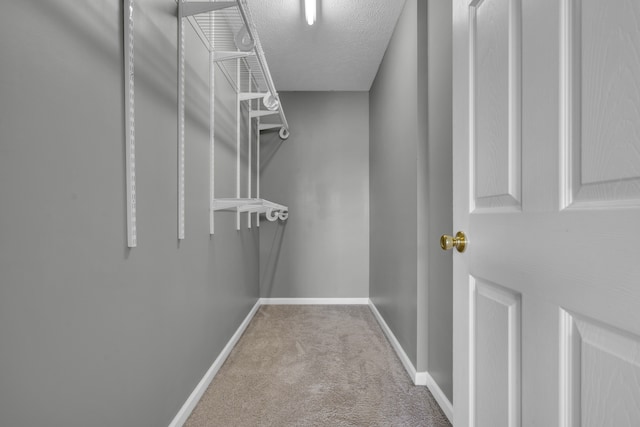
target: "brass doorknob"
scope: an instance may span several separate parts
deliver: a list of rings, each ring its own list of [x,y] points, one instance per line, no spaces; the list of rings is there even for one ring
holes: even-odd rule
[[[450,250],[455,247],[459,253],[464,252],[467,246],[468,241],[465,234],[461,231],[457,232],[455,237],[446,234],[441,236],[440,241],[440,245],[443,250]]]

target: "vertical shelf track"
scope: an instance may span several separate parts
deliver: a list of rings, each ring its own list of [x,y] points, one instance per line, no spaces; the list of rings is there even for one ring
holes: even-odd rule
[[[178,239],[181,240],[185,238],[185,47],[183,18],[184,0],[178,0],[178,31],[179,35],[178,50],[178,58],[179,62],[178,71],[178,151]]]
[[[134,69],[134,0],[124,0],[123,8],[124,50],[124,70],[125,91],[124,95],[125,105],[125,129],[126,171],[127,243],[130,248],[137,246],[136,201],[136,181],[135,158],[135,112]]]
[[[214,209],[213,209],[215,198],[215,153],[215,65],[213,61],[213,52],[209,52],[209,63],[210,85],[210,89],[209,93],[210,97],[210,160],[209,164],[210,170],[210,207],[209,212],[210,230],[210,234],[214,234],[215,227],[214,214]]]
[[[249,118],[248,129],[248,133],[247,172],[247,197],[250,198],[252,197],[252,131],[253,121]],[[252,73],[250,69],[248,71],[248,91],[251,92],[252,90]],[[250,228],[252,227],[252,217],[251,213],[248,213],[247,218],[247,227]],[[248,108],[249,114],[251,113],[253,100],[248,100]]]
[[[257,132],[256,143],[256,197],[260,199],[260,170],[261,168],[260,163],[261,159],[260,155],[261,151],[260,134],[260,117],[256,117],[256,128]],[[256,215],[256,224],[258,228],[260,225],[260,214],[259,211]],[[260,111],[261,107],[261,103],[257,101],[257,111]]]
[[[241,199],[241,123],[241,102],[240,98],[241,94],[241,74],[240,70],[241,66],[241,59],[237,57],[236,62],[236,116],[236,161],[237,159],[236,168],[236,198]],[[236,215],[236,229],[241,230],[241,215],[240,210],[237,210]]]

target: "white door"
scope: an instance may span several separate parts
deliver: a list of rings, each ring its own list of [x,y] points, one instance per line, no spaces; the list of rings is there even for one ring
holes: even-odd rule
[[[465,253],[454,253],[454,420],[457,427],[543,426],[640,426],[640,0],[454,0],[454,231],[464,230],[470,240]]]

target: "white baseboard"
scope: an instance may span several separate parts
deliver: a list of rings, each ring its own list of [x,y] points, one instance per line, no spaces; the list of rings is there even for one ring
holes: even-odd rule
[[[416,370],[411,361],[391,330],[371,300],[369,306],[380,326],[399,358],[405,369],[409,375],[412,381],[416,384]]]
[[[417,378],[420,377],[420,382],[424,381],[424,384],[419,384],[426,386],[432,394],[439,405],[450,422],[453,424],[453,406],[451,402],[444,393],[432,377],[428,372],[420,372],[417,374]]]
[[[217,373],[237,343],[257,311],[262,302],[258,300],[232,337],[213,363],[186,401],[175,417],[169,425],[169,427],[182,427]]]
[[[429,376],[428,372],[424,371],[426,372],[416,372],[416,375],[414,383],[415,385],[426,386],[427,384],[427,376]]]
[[[262,298],[260,301],[262,305],[365,305],[369,304],[369,298]]]
[[[411,361],[395,336],[371,300],[369,305],[374,315],[380,326],[399,358],[405,369],[416,386],[426,386],[432,394],[451,423],[453,423],[453,407],[451,403],[447,398],[435,381],[428,372],[417,372]]]

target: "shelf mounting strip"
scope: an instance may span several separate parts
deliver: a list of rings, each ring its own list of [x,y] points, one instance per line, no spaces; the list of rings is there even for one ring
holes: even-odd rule
[[[124,0],[123,8],[124,54],[124,79],[125,83],[124,87],[125,117],[125,146],[126,158],[125,162],[126,178],[125,176],[126,186],[127,234],[127,245],[131,248],[137,246],[136,203],[136,182],[135,159],[135,117],[134,74],[134,0]]]

